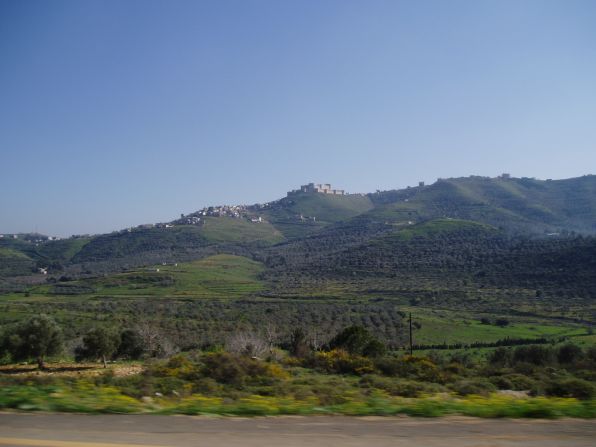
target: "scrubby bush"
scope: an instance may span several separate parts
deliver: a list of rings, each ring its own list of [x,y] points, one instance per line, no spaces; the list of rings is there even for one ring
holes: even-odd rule
[[[402,379],[379,376],[379,375],[369,374],[371,375],[366,375],[360,380],[359,384],[364,387],[380,389],[394,396],[413,397],[418,397],[424,394],[434,394],[438,392],[444,391],[444,389],[441,385],[416,381],[407,379]]]
[[[236,386],[242,386],[246,384],[258,384],[267,385],[287,378],[288,374],[279,365],[251,358],[245,356],[235,355],[225,352],[212,352],[204,355],[201,359],[203,366],[201,371],[204,376],[211,378],[220,383],[229,384]]]
[[[551,381],[546,387],[545,391],[547,395],[562,397],[572,397],[582,399],[588,399],[596,397],[596,386],[592,383],[585,380],[574,378],[563,378]]]
[[[496,387],[489,381],[483,378],[473,378],[469,379],[465,379],[461,380],[449,385],[449,388],[459,394],[464,396],[469,395],[487,395],[491,392],[495,391]]]
[[[440,383],[444,381],[445,378],[436,364],[427,357],[406,355],[400,358],[396,357],[386,357],[379,359],[375,362],[375,366],[384,374],[390,376],[396,376],[405,377],[417,380]]]
[[[319,352],[315,354],[311,361],[313,367],[328,373],[351,374],[361,375],[370,373],[374,371],[373,362],[369,359],[359,355],[351,354],[346,351],[339,349],[334,349],[327,352]]]
[[[530,345],[528,346],[522,346],[516,347],[513,353],[513,363],[528,363],[533,365],[542,366],[552,363],[554,358],[552,349],[548,347],[536,345]]]
[[[512,350],[504,347],[499,347],[490,354],[489,359],[489,363],[492,365],[502,366],[511,365],[513,358],[513,354]]]
[[[493,376],[489,378],[490,382],[494,384],[498,389],[505,390],[526,391],[534,389],[536,384],[534,379],[524,375],[512,373],[513,374],[506,374],[498,376]]]
[[[566,345],[560,346],[557,352],[557,359],[560,364],[571,364],[578,361],[582,359],[584,355],[582,349],[578,346],[571,343],[567,343]]]
[[[152,366],[151,371],[152,374],[157,377],[171,377],[191,381],[197,380],[202,377],[201,370],[201,366],[198,362],[194,362],[185,355],[179,354],[172,357],[166,362],[158,363]]]
[[[344,350],[351,354],[359,355],[369,357],[378,357],[384,355],[386,351],[386,346],[361,326],[351,326],[339,332],[330,342],[329,345],[331,349],[339,349]]]

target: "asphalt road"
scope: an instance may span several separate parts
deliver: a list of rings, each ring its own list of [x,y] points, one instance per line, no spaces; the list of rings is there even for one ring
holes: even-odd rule
[[[329,447],[379,447],[392,446],[457,447],[532,446],[596,447],[596,421],[571,419],[561,420],[523,420],[481,419],[458,417],[423,419],[403,417],[343,417],[337,416],[246,418],[222,418],[144,415],[92,415],[24,413],[0,413],[0,446],[86,447],[163,446],[185,447],[190,446],[221,447],[225,446],[272,447],[324,446]]]

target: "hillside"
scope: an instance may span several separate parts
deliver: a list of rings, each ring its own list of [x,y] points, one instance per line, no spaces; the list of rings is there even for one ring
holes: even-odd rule
[[[372,219],[381,219],[393,222],[420,221],[446,217],[463,219],[487,223],[512,233],[525,233],[542,234],[551,232],[572,231],[588,234],[596,234],[596,176],[586,176],[567,180],[545,181],[526,178],[489,178],[470,176],[472,177],[440,180],[430,186],[383,192],[369,195],[376,207],[367,214]]]
[[[353,217],[372,209],[374,205],[367,196],[358,194],[340,195],[298,193],[267,205],[263,211],[266,218],[288,238],[298,238],[314,233],[327,226]]]
[[[504,304],[520,309],[530,306],[550,306],[559,310],[576,306],[585,310],[587,305],[594,310],[596,283],[596,237],[556,237],[542,238],[512,237],[505,232],[484,224],[464,220],[440,219],[403,227],[387,225],[384,230],[347,241],[345,237],[336,238],[332,231],[309,238],[272,247],[263,258],[267,267],[266,276],[273,286],[272,295],[293,297],[310,296],[333,298],[342,297],[384,297],[434,305],[449,305],[479,309],[503,309]]]
[[[210,207],[167,224],[147,225],[108,234],[51,241],[40,235],[23,235],[17,238],[1,238],[0,245],[4,252],[0,259],[0,276],[5,279],[20,275],[29,275],[39,267],[50,267],[49,273],[75,275],[124,270],[164,262],[189,261],[220,253],[226,253],[256,258],[275,268],[280,268],[298,255],[309,262],[323,252],[326,260],[325,268],[342,269],[342,264],[333,265],[341,252],[366,246],[379,238],[397,233],[402,239],[413,232],[430,230],[433,226],[446,224],[446,220],[473,222],[485,225],[510,237],[545,237],[549,234],[567,234],[574,232],[587,235],[596,233],[596,175],[564,180],[544,181],[526,178],[489,178],[472,176],[464,178],[442,179],[431,185],[367,194],[339,195],[299,192],[263,205]],[[279,255],[290,250],[296,250],[292,256]],[[431,221],[435,222],[430,226],[421,225]]]

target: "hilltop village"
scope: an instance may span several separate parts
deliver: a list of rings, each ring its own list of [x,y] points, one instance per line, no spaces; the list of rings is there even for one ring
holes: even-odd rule
[[[261,204],[249,205],[222,205],[205,207],[195,212],[186,215],[181,214],[179,219],[166,223],[146,224],[124,230],[130,232],[136,229],[161,228],[171,228],[177,225],[195,225],[199,226],[204,225],[207,217],[226,217],[245,220],[255,224],[267,222],[260,212],[274,209],[280,206],[280,201],[274,201]],[[341,196],[348,195],[343,189],[333,189],[330,184],[321,184],[309,183],[300,187],[300,189],[294,190],[287,192],[287,198],[296,196],[298,194],[319,194]],[[309,220],[316,221],[316,217],[298,214],[294,217],[299,221],[304,221]]]

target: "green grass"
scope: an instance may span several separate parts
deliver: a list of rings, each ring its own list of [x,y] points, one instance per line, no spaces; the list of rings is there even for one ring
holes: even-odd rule
[[[534,320],[505,317],[511,321],[510,325],[503,327],[483,324],[471,314],[444,310],[403,307],[404,312],[412,312],[413,320],[421,324],[420,329],[414,329],[414,344],[439,344],[443,343],[452,344],[457,343],[468,344],[476,342],[484,342],[489,343],[508,338],[513,339],[517,338],[532,339],[545,338],[574,337],[586,334],[586,328],[575,324],[564,324],[541,319]],[[493,314],[492,319],[497,318]]]
[[[228,217],[204,217],[205,224],[201,227],[202,233],[209,242],[239,242],[243,243],[261,241],[269,244],[273,244],[284,240],[283,236],[271,223],[267,222],[254,223],[243,219],[239,219]]]
[[[256,277],[262,270],[262,265],[245,257],[223,254],[188,263],[180,263],[176,265],[156,266],[140,270],[87,280],[77,281],[65,284],[81,285],[91,287],[95,290],[92,295],[121,296],[145,296],[207,298],[237,298],[259,292],[264,287]],[[36,294],[45,294],[51,286],[43,286],[35,290]]]
[[[55,259],[63,262],[70,261],[78,252],[82,250],[85,245],[90,242],[91,238],[73,238],[69,239],[64,239],[56,241],[50,241],[43,244],[37,250],[40,256],[50,259]]]
[[[372,209],[373,205],[369,198],[358,194],[354,194],[341,196],[335,195],[299,193],[281,200],[279,206],[264,211],[267,219],[287,237],[300,237],[317,231],[327,225],[354,217]],[[304,221],[300,220],[299,215],[305,217]]]
[[[4,262],[5,261],[1,258],[10,258],[27,259],[31,259],[23,253],[12,248],[0,247],[0,262]]]

